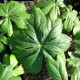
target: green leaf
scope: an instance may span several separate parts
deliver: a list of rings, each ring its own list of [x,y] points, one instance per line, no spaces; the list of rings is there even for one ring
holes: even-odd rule
[[[2,67],[1,63],[0,65],[0,80],[22,80],[19,76],[18,78],[16,74],[16,78],[14,75],[13,77],[13,72],[12,65],[10,65],[6,67],[5,66],[5,70],[4,67]],[[18,69],[17,71],[19,72]],[[18,74],[19,74],[19,73],[18,72]]]
[[[10,64],[11,64],[13,68],[18,64],[18,62],[16,58],[12,53],[10,56]]]
[[[3,67],[2,63],[0,63],[0,79],[4,70],[4,65]]]
[[[2,34],[0,34],[0,53],[5,50],[5,48],[3,44],[8,45],[8,39]]]
[[[80,80],[80,71],[77,71],[76,74],[72,75],[71,80]]]
[[[65,7],[64,2],[63,4],[63,0],[50,0],[46,1],[42,1],[36,4],[37,7],[41,8],[41,9],[45,15],[49,15],[49,16],[51,20],[55,19],[56,20],[58,16],[59,14],[60,16],[60,7]]]
[[[77,21],[77,25],[75,26],[73,30],[73,34],[75,37],[75,41],[74,41],[76,45],[76,50],[80,55],[80,21]]]
[[[31,19],[29,20],[28,21],[28,26],[27,30],[21,31],[23,30],[17,31],[15,31],[13,36],[10,39],[10,44],[12,45],[13,51],[12,49],[13,55],[14,53],[20,63],[22,64],[24,68],[27,68],[30,73],[36,73],[41,71],[43,60],[43,56],[45,56],[43,50],[44,50],[53,58],[58,54],[62,55],[60,56],[64,59],[64,63],[65,61],[64,51],[65,51],[69,48],[70,44],[71,38],[64,34],[62,34],[62,21],[61,19],[57,19],[55,22],[54,20],[52,21],[48,18],[46,18],[43,12],[38,8],[34,7],[33,10],[32,15],[33,15]]]
[[[2,32],[3,34],[8,33],[8,34],[10,37],[13,33],[12,25],[10,19],[6,18],[5,19],[1,27]]]
[[[80,78],[80,55],[77,54],[72,52],[67,53],[69,54],[70,58],[67,60],[69,65],[72,67],[70,71],[71,76],[71,80],[79,80]]]
[[[11,1],[6,4],[0,3],[0,16],[2,16],[3,20],[4,20],[1,26],[1,30],[3,34],[9,33],[8,34],[10,37],[13,33],[12,20],[14,22],[19,29],[26,29],[27,27],[25,21],[26,23],[26,20],[28,17],[27,18],[28,14],[26,12],[26,8],[24,4],[22,3],[17,2],[13,1]]]
[[[8,80],[23,80],[19,77],[12,77]]]
[[[8,80],[11,76],[12,78],[12,66],[10,65],[8,66],[7,66],[4,70],[0,79],[1,80]]]
[[[20,64],[19,68],[18,65],[16,68],[16,66],[18,63],[16,58],[12,53],[10,56],[7,54],[5,54],[3,58],[4,58],[3,61],[3,66],[0,62],[0,80],[23,80],[19,77],[16,77],[21,75],[24,74],[24,70],[22,66]]]
[[[73,27],[75,26],[77,21],[79,21],[78,17],[77,16],[78,12],[76,10],[72,10],[72,6],[70,5],[68,6],[67,7],[67,11],[64,11],[62,15],[60,16],[64,21],[63,25],[64,29],[68,32],[72,31]]]
[[[22,74],[24,74],[24,70],[22,66],[20,65],[19,67],[13,70],[13,76],[18,76]]]
[[[80,58],[80,56],[77,54],[72,52],[68,52],[68,54],[72,59],[79,58]]]
[[[73,34],[77,40],[78,39],[80,38],[79,32],[80,34],[80,21],[77,21],[77,25],[73,28]]]
[[[76,50],[80,55],[80,42],[79,35],[78,35],[74,42],[75,42],[76,46]]]
[[[0,26],[2,24],[4,20],[0,20]]]
[[[75,41],[76,45],[76,50],[80,55],[80,39],[79,42],[76,40]],[[79,43],[79,44],[78,45],[78,43]]]
[[[24,70],[22,66],[21,65],[19,66],[15,69],[13,69],[13,76],[18,76],[22,74],[24,74]],[[12,65],[12,68],[16,68],[14,67],[17,66],[18,62],[15,56],[16,55],[11,54],[10,57],[10,65]]]
[[[2,34],[0,34],[0,42],[5,43],[3,44],[8,45],[8,41],[6,37]]]
[[[10,65],[10,58],[9,54],[4,54],[3,59],[3,65],[7,66]]]
[[[48,56],[48,53],[44,51],[44,52],[46,59],[46,63],[48,72],[52,77],[54,80],[68,80],[68,77],[65,64],[63,59],[62,59],[60,55],[57,55],[57,57],[55,61],[49,54]]]
[[[5,49],[4,45],[0,42],[0,53],[5,50]]]
[[[51,4],[53,2],[47,1],[41,1],[36,4],[35,5],[40,8],[42,9],[42,8],[46,7],[46,6]]]

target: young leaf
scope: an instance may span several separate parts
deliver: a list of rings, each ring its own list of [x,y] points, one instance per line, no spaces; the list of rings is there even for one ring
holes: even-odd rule
[[[0,80],[23,80],[20,77],[16,77],[22,74],[24,74],[24,70],[23,70],[23,67],[21,65],[19,67],[15,68],[15,67],[18,63],[16,60],[15,56],[13,54],[11,54],[10,58],[9,58],[9,55],[5,55],[4,58],[6,58],[6,59],[3,59],[4,62],[3,63],[5,64],[2,65],[0,62]],[[6,59],[9,59],[10,62],[10,65],[9,62],[5,61]],[[13,62],[13,65],[12,62]],[[4,65],[4,66],[3,66]]]
[[[22,66],[21,65],[15,69],[13,69],[13,76],[18,76],[22,74],[24,74],[24,70]],[[12,65],[12,68],[16,68],[15,67],[18,63],[17,59],[16,58],[12,53],[10,56],[10,65]]]
[[[69,52],[69,54],[70,58],[67,60],[69,65],[72,67],[70,71],[71,76],[71,80],[80,80],[80,55],[77,54],[72,52]]]
[[[50,15],[48,16],[52,19],[51,20],[55,19],[56,20],[58,16],[59,14],[60,16],[60,11],[59,7],[65,7],[64,2],[63,4],[63,0],[49,0],[47,1],[43,1],[36,4],[37,7],[41,8],[45,15]]]
[[[65,59],[64,52],[65,51],[69,48],[70,44],[71,38],[64,34],[62,34],[62,20],[60,19],[55,20],[57,21],[52,21],[48,18],[46,18],[42,11],[38,8],[34,7],[33,10],[32,14],[33,14],[32,18],[29,20],[28,21],[29,25],[28,23],[28,27],[27,30],[23,31],[15,31],[14,35],[10,38],[10,42],[12,46],[13,50],[13,54],[15,54],[15,55],[19,61],[23,66],[25,68],[27,68],[30,73],[36,73],[41,71],[43,60],[43,55],[46,56],[42,53],[44,53],[43,50],[45,50],[51,57],[55,57],[58,54],[60,54],[63,59]]]
[[[78,12],[76,10],[72,10],[72,6],[70,5],[68,6],[67,7],[67,11],[64,11],[62,15],[61,16],[62,19],[66,19],[65,20],[63,24],[64,29],[68,31],[67,32],[73,31],[72,30],[74,26],[75,26],[77,21],[79,21],[78,17],[77,16]]]
[[[9,37],[10,36],[13,34],[12,21],[16,24],[18,28],[22,29],[26,29],[26,25],[25,20],[28,15],[26,12],[26,8],[24,4],[22,3],[16,2],[14,1],[10,1],[10,2],[6,4],[0,3],[0,16],[2,16],[3,20],[4,20],[1,26],[1,29],[3,34],[8,33]]]
[[[12,65],[8,65],[8,66],[4,68],[3,72],[1,73],[1,69],[0,71],[1,75],[0,76],[1,76],[0,79],[1,80],[23,80],[19,77],[18,77],[13,76],[13,74]],[[1,64],[0,66],[1,68]]]
[[[1,76],[0,80],[9,80],[10,77],[12,77],[12,66],[10,65],[6,67],[3,72]]]
[[[16,58],[12,53],[10,56],[10,64],[11,64],[13,68],[18,64],[18,62]]]
[[[18,76],[22,74],[24,74],[24,70],[22,66],[20,65],[19,67],[13,70],[13,76]]]

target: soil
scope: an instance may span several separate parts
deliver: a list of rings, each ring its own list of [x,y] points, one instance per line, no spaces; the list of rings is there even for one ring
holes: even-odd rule
[[[44,60],[43,64],[44,62],[42,70],[41,71],[41,72],[34,74],[29,74],[27,71],[26,69],[26,73],[22,76],[23,80],[53,80],[48,73],[46,68],[46,64]]]

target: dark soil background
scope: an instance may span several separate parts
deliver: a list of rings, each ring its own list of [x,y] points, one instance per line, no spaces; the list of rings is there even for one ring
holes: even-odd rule
[[[47,71],[46,66],[45,60],[44,59],[43,66],[41,72],[34,74],[30,74],[26,71],[28,70],[25,70],[25,74],[21,76],[23,80],[53,80],[49,75]],[[65,53],[66,58],[69,58],[68,53],[70,51],[74,52],[75,50],[75,46],[76,46],[74,42],[75,39],[73,35],[72,36],[72,32],[68,33],[64,30],[63,33],[66,34],[72,38],[71,45],[70,47]],[[64,0],[66,5],[70,5],[69,4],[73,5],[73,8],[77,10],[79,13],[80,9],[80,7],[79,9],[80,5],[79,5],[80,1],[78,0]],[[1,54],[0,55],[0,61],[2,61],[3,54],[5,53],[9,53],[10,55],[11,52],[9,46],[4,46],[6,47],[5,51]],[[27,6],[32,6],[30,5],[34,2],[25,2],[23,3]],[[69,78],[69,80],[70,80],[69,70],[70,68],[67,64],[66,66],[68,72]],[[10,0],[0,0],[0,3],[4,3],[5,1],[5,3]],[[23,0],[26,1],[35,1],[33,0]],[[23,1],[21,0],[14,0],[17,1]],[[76,4],[77,4],[77,5],[76,6]]]

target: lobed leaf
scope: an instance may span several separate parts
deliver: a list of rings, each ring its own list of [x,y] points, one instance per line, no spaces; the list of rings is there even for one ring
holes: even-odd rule
[[[63,27],[67,32],[68,32],[72,31],[73,27],[77,24],[76,22],[80,20],[78,19],[77,14],[78,14],[76,10],[72,10],[72,6],[70,5],[68,6],[67,7],[67,11],[64,11],[62,15],[60,17],[64,20]]]
[[[10,56],[7,54],[5,54],[3,60],[3,66],[0,62],[0,80],[23,80],[19,77],[16,77],[22,74],[24,74],[24,71],[22,66],[20,65],[19,67],[15,68],[15,66],[19,63],[17,62],[16,64],[16,59],[14,55],[12,53]],[[6,60],[7,60],[7,61],[6,62]],[[13,62],[13,63],[12,64],[12,62]]]
[[[3,34],[6,34],[7,33],[10,37],[13,33],[13,28],[12,23],[14,22],[17,26],[19,29],[26,29],[27,27],[25,21],[26,23],[26,20],[28,17],[29,16],[26,12],[26,8],[24,4],[22,3],[17,2],[13,1],[11,1],[5,4],[1,3],[0,4],[0,15],[3,19],[4,20],[2,24],[1,25],[1,30]]]
[[[60,7],[65,7],[64,2],[63,4],[63,0],[49,0],[47,1],[42,1],[37,3],[36,6],[40,8],[41,8],[41,9],[45,15],[49,15],[50,19],[52,20],[56,19],[55,20],[59,17],[57,16],[60,15]]]
[[[49,55],[48,54],[48,53],[44,51],[46,58],[46,63],[48,72],[52,77],[54,80],[68,80],[68,77],[65,64],[63,59],[62,59],[60,55],[57,55],[57,59],[55,60]]]
[[[50,18],[46,18],[44,14],[39,8],[33,7],[33,10],[31,12],[32,16],[33,14],[32,18],[27,21],[28,22],[28,26],[27,30],[21,31],[23,30],[17,31],[15,31],[15,32],[11,38],[10,39],[10,43],[12,47],[12,51],[15,55],[20,63],[21,63],[24,68],[27,68],[29,73],[35,73],[40,72],[42,67],[43,61],[43,56],[45,56],[45,52],[44,52],[45,50],[47,54],[50,55],[53,60],[54,60],[55,56],[59,54],[63,59],[64,65],[63,64],[59,62],[59,64],[64,66],[65,64],[66,59],[65,58],[64,51],[65,51],[69,48],[70,44],[71,38],[66,35],[62,33],[62,21],[61,19],[57,19],[55,22],[55,20],[51,21]],[[59,76],[63,76],[63,79],[61,80],[67,79],[67,75],[65,79],[64,73],[63,72],[62,75]],[[50,76],[54,77],[53,75]],[[49,67],[52,68],[54,67]],[[55,75],[54,72],[53,74]],[[59,78],[57,79],[59,80]],[[46,62],[47,64],[47,61]],[[66,71],[65,72],[66,74]]]
[[[80,55],[77,54],[72,52],[69,52],[69,54],[70,58],[67,60],[69,65],[72,67],[70,71],[71,76],[71,80],[79,80],[80,78]]]

